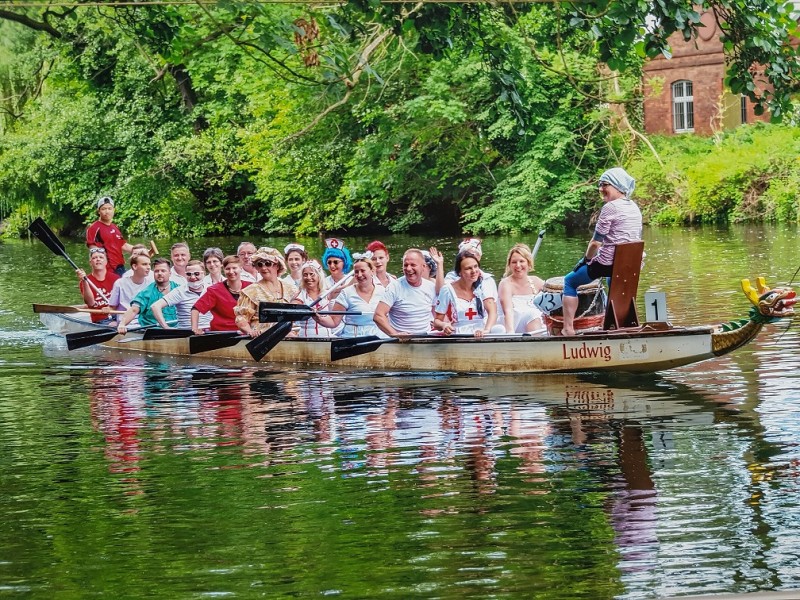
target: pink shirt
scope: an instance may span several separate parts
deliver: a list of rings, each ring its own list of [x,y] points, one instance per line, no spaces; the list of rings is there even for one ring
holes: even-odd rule
[[[606,203],[601,210],[595,229],[595,239],[600,239],[603,244],[594,260],[604,265],[612,265],[614,256],[615,248],[617,244],[641,240],[642,226],[642,217],[639,207],[631,199],[621,198]]]

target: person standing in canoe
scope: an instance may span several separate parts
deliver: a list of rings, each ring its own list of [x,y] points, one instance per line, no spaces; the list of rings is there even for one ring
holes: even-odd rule
[[[115,210],[114,200],[108,196],[102,196],[96,203],[98,216],[98,220],[91,224],[86,230],[86,243],[89,248],[103,248],[107,254],[109,268],[121,277],[126,270],[123,252],[129,253],[133,246],[127,242],[118,226],[113,221]]]
[[[573,325],[579,302],[577,288],[601,277],[611,277],[616,244],[641,240],[642,228],[642,216],[639,208],[630,196],[635,187],[635,181],[623,168],[615,167],[604,172],[600,177],[598,187],[604,203],[597,221],[594,234],[586,250],[585,254],[570,273],[565,276],[563,292],[563,322],[562,335],[568,336],[576,334]]]
[[[91,273],[87,274],[83,269],[77,269],[76,273],[80,281],[79,288],[87,307],[97,309],[109,306],[108,299],[111,295],[114,283],[119,278],[117,274],[108,270],[108,262],[105,249],[97,247],[89,249],[90,257]],[[91,313],[91,321],[97,323],[105,323],[111,321],[110,315]],[[92,285],[88,284],[84,278],[88,279]]]
[[[235,309],[234,308],[236,326],[245,334],[254,338],[269,329],[275,323],[259,323],[259,305],[260,301],[289,303],[298,294],[298,289],[294,284],[281,281],[280,276],[287,270],[284,258],[277,249],[269,247],[260,247],[252,257],[252,261],[260,276],[260,280],[242,290]]]

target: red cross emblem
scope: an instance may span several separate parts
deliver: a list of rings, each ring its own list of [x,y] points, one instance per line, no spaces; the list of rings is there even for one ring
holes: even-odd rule
[[[465,315],[470,321],[474,319],[472,318],[478,315],[478,313],[470,306],[466,312],[465,311]]]

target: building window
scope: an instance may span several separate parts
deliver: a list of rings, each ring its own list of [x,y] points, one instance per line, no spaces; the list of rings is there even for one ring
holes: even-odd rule
[[[747,96],[741,96],[740,105],[740,116],[742,125],[747,123]]]
[[[672,84],[673,128],[675,132],[689,132],[694,131],[693,102],[693,98],[692,81],[682,80]]]

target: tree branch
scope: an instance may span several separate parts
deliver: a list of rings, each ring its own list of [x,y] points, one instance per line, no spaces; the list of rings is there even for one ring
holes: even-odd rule
[[[21,15],[9,10],[0,9],[0,19],[4,19],[10,21],[15,22],[34,30],[46,33],[55,38],[61,38],[63,34],[48,23],[36,21],[24,15]]]

